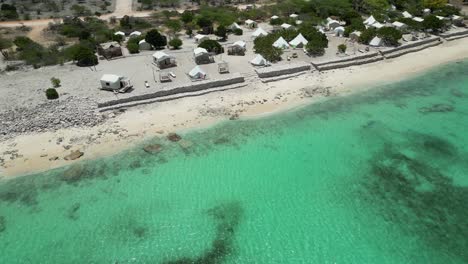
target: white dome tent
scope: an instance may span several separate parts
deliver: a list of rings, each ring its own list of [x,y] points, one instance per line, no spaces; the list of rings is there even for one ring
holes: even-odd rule
[[[269,34],[266,31],[259,27],[254,33],[253,31],[252,37],[256,38],[257,37],[262,36],[266,36]]]
[[[294,47],[295,48],[301,48],[307,45],[308,41],[305,38],[300,32],[294,39],[289,42],[290,46]]]
[[[258,54],[257,55],[254,59],[250,61],[251,64],[255,66],[264,66],[268,65],[268,62],[262,55]]]
[[[206,78],[206,74],[199,66],[195,66],[188,74],[190,78],[198,80],[200,79],[204,79]]]
[[[277,39],[273,44],[274,47],[282,49],[286,49],[289,48],[289,45],[287,41],[282,37],[281,37]]]

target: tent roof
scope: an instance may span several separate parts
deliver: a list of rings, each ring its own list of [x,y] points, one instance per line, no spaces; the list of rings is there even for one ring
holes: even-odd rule
[[[118,31],[113,34],[115,35],[120,35],[125,36],[125,33],[121,31]]]
[[[394,26],[399,28],[404,26],[407,25],[403,23],[398,21],[396,21],[392,23],[393,26],[394,24]]]
[[[281,26],[282,28],[287,29],[291,27],[292,27],[292,25],[285,23],[284,22]]]
[[[376,22],[372,24],[369,26],[379,29],[383,27],[384,27],[384,25],[378,22]]]
[[[360,31],[352,31],[354,32],[350,33],[350,35],[354,35],[359,36],[362,34]]]
[[[425,20],[423,18],[419,17],[414,17],[413,20],[417,22],[422,22]]]
[[[250,19],[248,19],[244,22],[247,24],[251,24],[256,22]]]
[[[168,58],[173,58],[173,56],[169,55],[162,51],[158,51],[156,52],[152,55],[153,57],[154,58],[158,60],[158,61],[161,60]]]
[[[277,19],[280,18],[276,15],[274,15],[270,18],[273,20],[273,19]]]
[[[147,43],[145,39],[143,39],[139,41],[139,44]]]
[[[240,29],[241,27],[235,22],[231,24],[230,27],[231,29],[235,28],[236,29]]]
[[[308,41],[305,38],[300,32],[293,40],[288,43],[292,46],[298,46],[300,44],[307,45]]]
[[[205,75],[207,74],[198,66],[195,66],[189,73],[189,74],[191,77],[195,77],[200,74]]]
[[[113,47],[120,47],[120,44],[119,43],[115,41],[110,41],[112,42],[108,42],[99,44],[101,48],[106,49]]]
[[[371,15],[370,17],[366,19],[363,23],[366,25],[371,25],[376,22],[377,22],[375,18]]]
[[[245,42],[241,40],[239,41],[237,41],[232,44],[232,46],[238,46],[244,48],[246,47],[246,42]]]
[[[255,58],[250,61],[251,64],[259,66],[259,65],[263,65],[267,63],[266,59],[261,55],[259,54],[257,54]]]
[[[194,38],[198,40],[203,38],[208,37],[207,35],[199,34],[197,34]]]
[[[208,51],[206,49],[198,47],[199,48],[195,48],[194,51],[194,55],[196,56],[201,54],[208,53]]]
[[[409,12],[405,11],[401,14],[406,18],[412,18],[413,17]]]
[[[440,20],[444,20],[445,18],[446,17],[440,16],[435,16]]]
[[[257,37],[261,35],[265,36],[269,34],[261,28],[259,27],[252,35],[252,36]]]
[[[142,33],[139,31],[132,31],[134,32],[130,33],[130,36],[140,36]]]
[[[100,80],[104,82],[115,83],[120,81],[121,77],[117,75],[111,74],[104,74],[101,78]]]
[[[281,48],[285,48],[289,47],[289,45],[287,41],[282,37],[281,37],[277,39],[273,44],[274,47]]]
[[[336,27],[334,30],[335,33],[340,32],[344,32],[345,30],[346,29],[342,26],[338,26],[340,27]]]
[[[296,18],[300,15],[295,14],[291,14],[290,17],[292,18]]]
[[[382,39],[376,36],[377,37],[375,37],[370,41],[369,45],[372,46],[381,46],[382,42]]]

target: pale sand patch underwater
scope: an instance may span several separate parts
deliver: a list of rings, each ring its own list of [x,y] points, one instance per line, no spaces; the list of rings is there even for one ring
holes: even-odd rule
[[[328,88],[332,96],[342,96],[405,79],[442,64],[464,59],[468,57],[468,39],[461,39],[404,56],[371,64],[324,72],[315,72],[290,79],[265,84],[257,81],[250,84],[246,87],[234,90],[213,93],[197,97],[193,97],[132,108],[102,125],[91,128],[62,129],[54,133],[49,132],[24,135],[0,143],[0,153],[7,151],[14,151],[14,159],[5,158],[4,167],[0,169],[0,175],[7,178],[30,173],[42,171],[70,164],[76,161],[67,161],[62,158],[77,148],[85,153],[81,159],[92,159],[103,156],[112,155],[154,136],[164,136],[165,133],[174,131],[183,132],[191,129],[205,127],[229,118],[235,113],[241,118],[250,118],[292,109],[321,100],[323,96],[308,96],[304,89],[317,87]]]

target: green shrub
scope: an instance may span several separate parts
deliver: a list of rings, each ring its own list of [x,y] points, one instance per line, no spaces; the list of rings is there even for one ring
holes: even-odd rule
[[[369,43],[377,34],[376,30],[373,28],[369,28],[361,32],[361,34],[359,38],[359,42],[363,44],[369,44]]]
[[[377,36],[381,38],[386,45],[391,46],[397,46],[399,45],[399,41],[402,37],[402,33],[398,29],[389,27],[384,27],[377,30]]]
[[[46,95],[47,99],[51,100],[58,99],[59,97],[59,95],[55,88],[50,88],[46,90]]]
[[[128,44],[127,42],[127,47],[128,51],[132,54],[139,53],[139,46],[138,44],[133,42],[129,42]]]
[[[183,44],[182,40],[178,39],[179,38],[175,38],[169,41],[169,45],[175,49],[179,49],[182,45]]]
[[[217,54],[223,53],[224,51],[223,47],[216,41],[214,40],[203,40],[198,46],[198,47],[205,48],[207,51],[216,53]]]
[[[341,53],[345,53],[347,49],[347,46],[344,44],[340,44],[339,46],[338,44],[338,48],[337,46],[339,52]]]
[[[61,80],[57,78],[53,77],[51,78],[51,82],[54,88],[57,88],[61,86]]]
[[[238,35],[237,36],[243,35],[243,30],[241,28],[237,28],[233,30],[234,35]]]

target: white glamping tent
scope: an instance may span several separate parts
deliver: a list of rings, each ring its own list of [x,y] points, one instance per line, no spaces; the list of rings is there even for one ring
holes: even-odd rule
[[[282,37],[280,37],[280,38],[276,40],[273,44],[274,47],[278,48],[285,49],[289,48],[289,45],[287,41]]]
[[[369,45],[375,47],[379,47],[383,44],[383,40],[380,38],[376,36],[377,37],[375,37],[370,41]]]
[[[188,74],[190,78],[195,79],[205,79],[206,75],[206,74],[199,66],[195,66]]]
[[[266,31],[259,27],[254,33],[253,31],[252,37],[256,38],[257,37],[262,36],[266,36],[269,34]]]
[[[294,47],[295,48],[302,48],[307,45],[308,41],[305,38],[300,32],[293,40],[289,42],[290,46]]]
[[[268,62],[267,61],[262,55],[258,54],[257,55],[254,59],[250,61],[251,64],[255,66],[263,66],[268,65]]]

